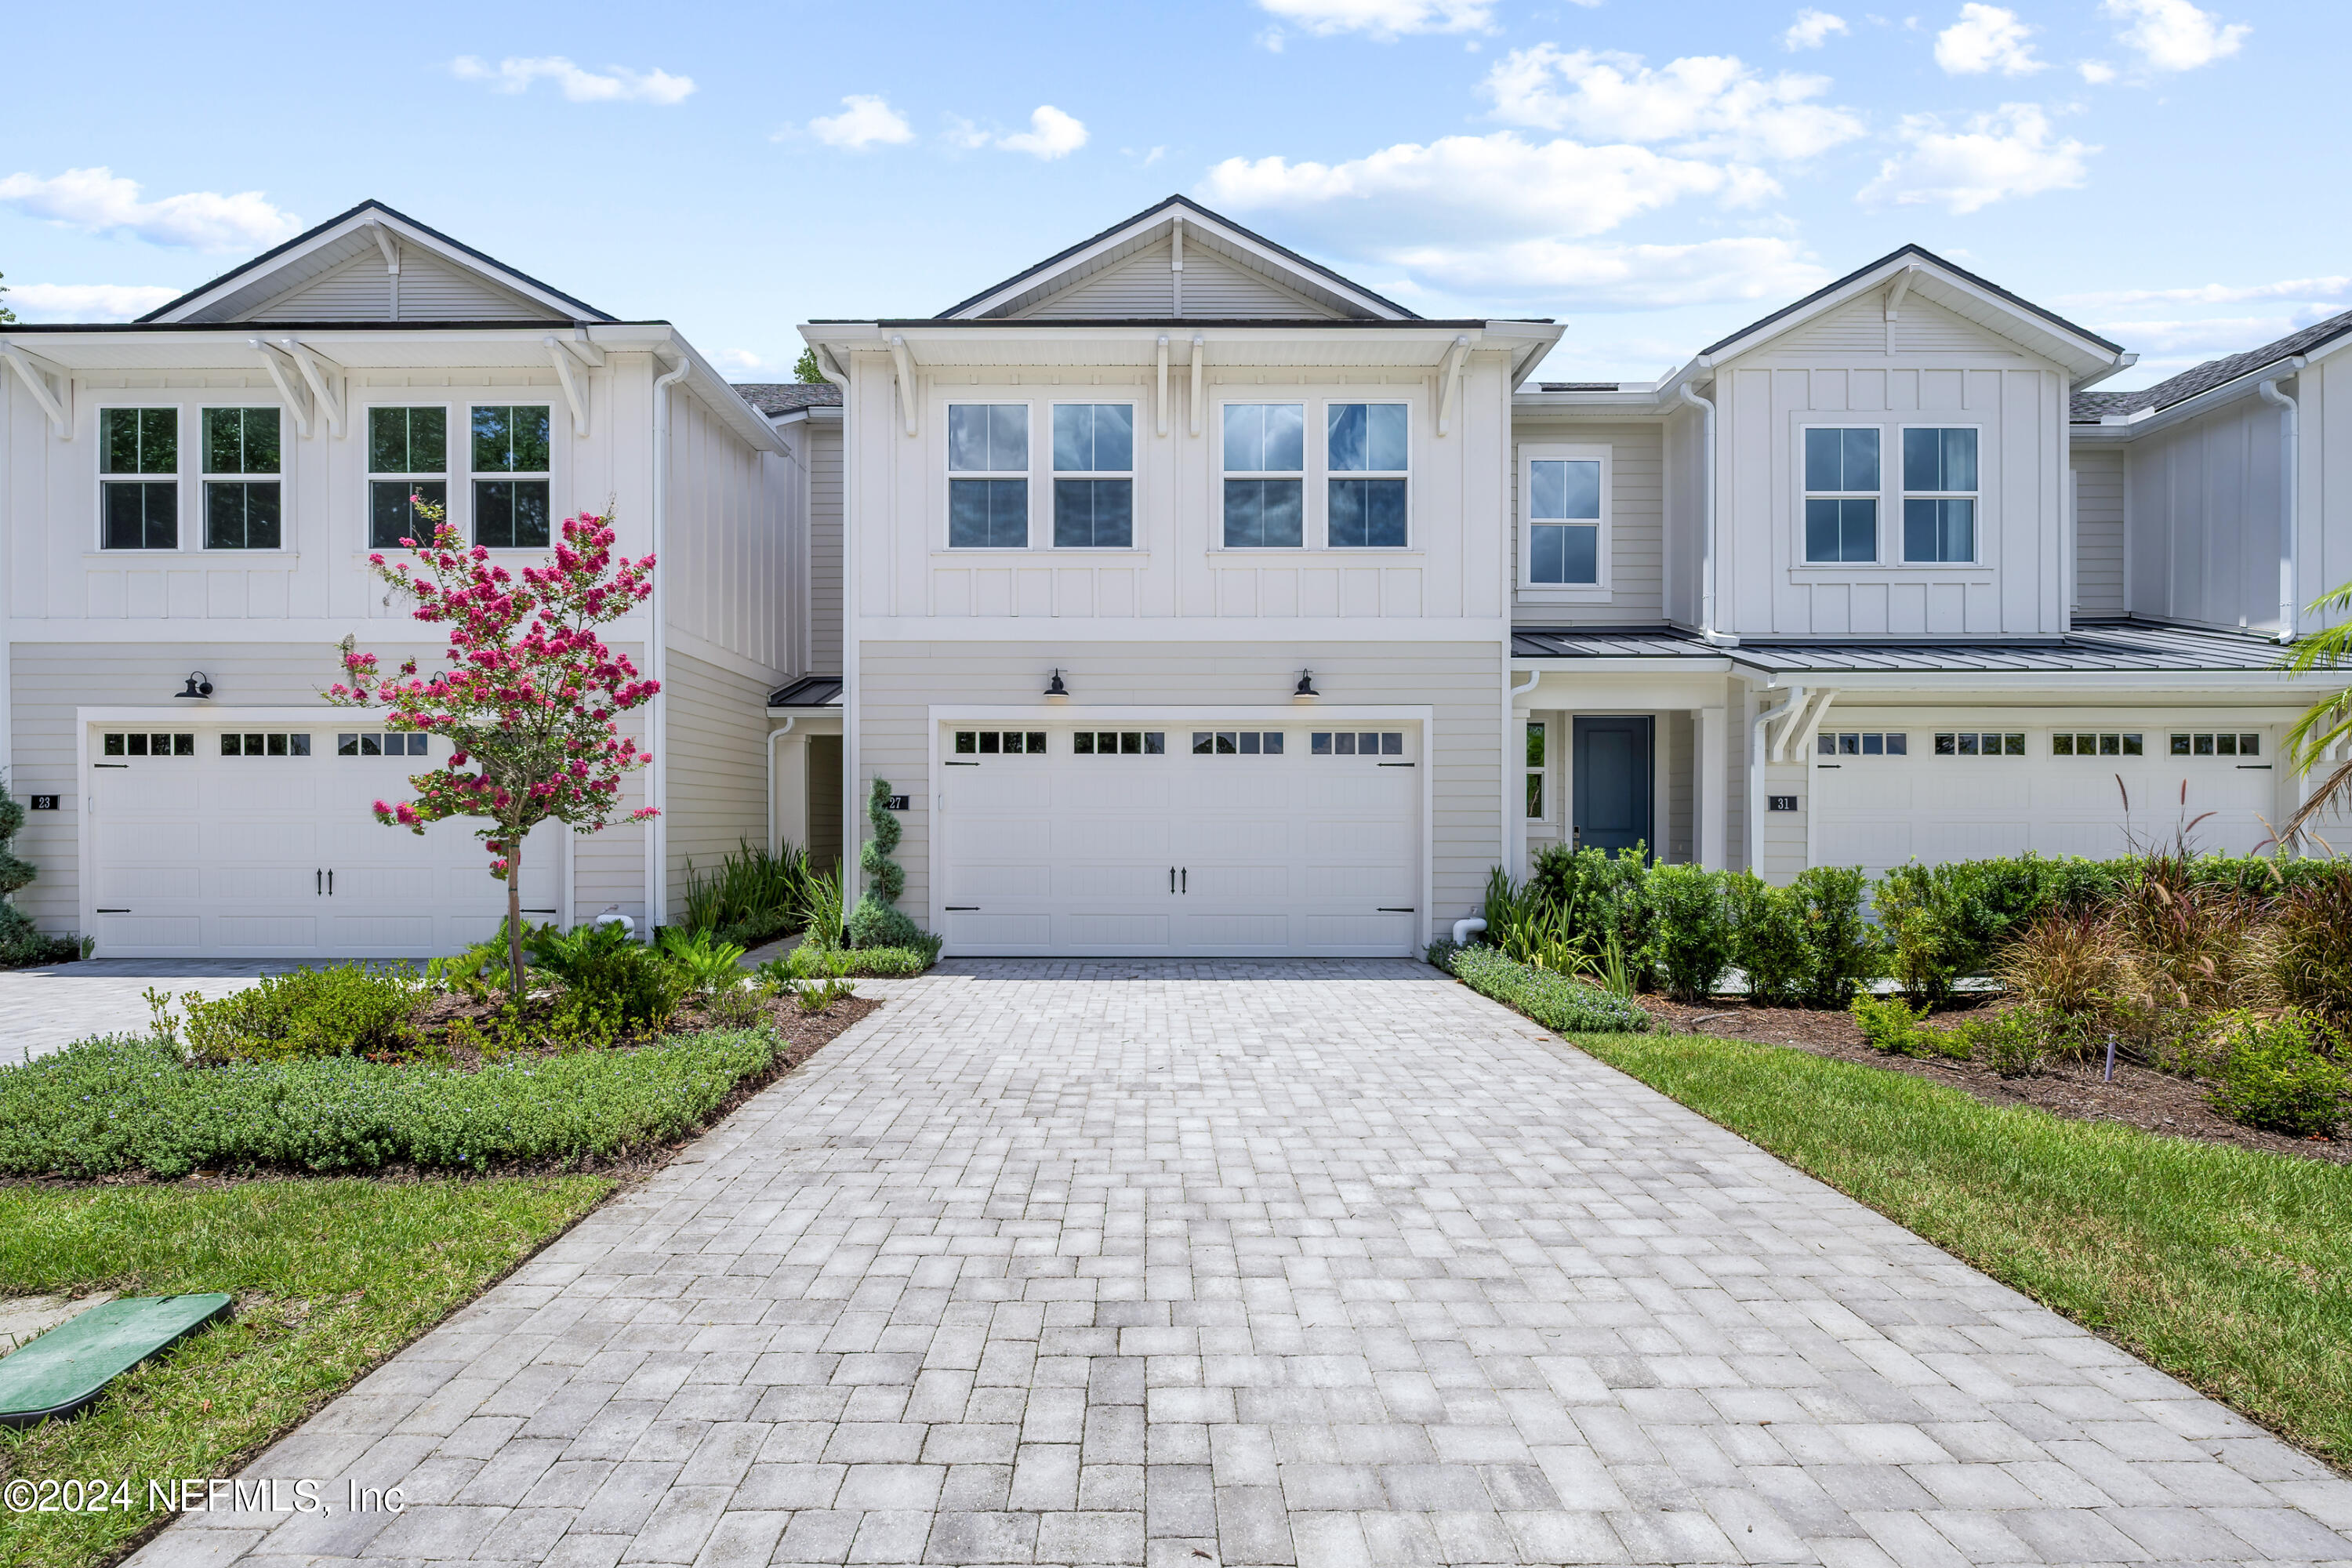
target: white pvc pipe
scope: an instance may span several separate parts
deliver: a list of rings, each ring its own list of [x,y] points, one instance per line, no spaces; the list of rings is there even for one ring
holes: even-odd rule
[[[653,415],[652,493],[649,510],[649,525],[656,564],[647,607],[652,625],[647,646],[647,679],[658,683],[647,708],[648,750],[654,759],[647,768],[647,800],[658,812],[647,823],[647,886],[646,891],[646,925],[649,931],[667,922],[667,796],[666,691],[660,684],[666,677],[666,581],[669,567],[666,560],[667,491],[669,464],[670,389],[688,374],[692,361],[682,352],[677,368],[656,378],[652,384]]]
[[[1484,931],[1486,928],[1486,923],[1482,918],[1472,917],[1455,921],[1453,929],[1453,938],[1455,947],[1468,946],[1469,938],[1472,934]]]
[[[2305,367],[2304,356],[2294,356],[2279,374],[2258,384],[2257,395],[2283,411],[2280,584],[2278,642],[2290,643],[2295,639],[2299,593],[2297,586],[2299,404],[2278,389],[2278,380]]]

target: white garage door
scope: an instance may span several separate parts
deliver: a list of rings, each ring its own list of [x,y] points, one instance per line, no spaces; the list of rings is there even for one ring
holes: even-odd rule
[[[1928,864],[2023,853],[2109,858],[2172,841],[2178,828],[2200,816],[2191,838],[2200,849],[2249,852],[2271,837],[2263,819],[2277,820],[2273,730],[2251,724],[2222,729],[2210,722],[2011,729],[1991,718],[1970,729],[1823,726],[1811,768],[1818,862],[1864,866],[1874,874],[1914,859]]]
[[[441,823],[421,837],[374,821],[372,803],[407,797],[406,778],[446,756],[446,742],[334,728],[331,722],[304,729],[278,722],[247,731],[216,725],[138,731],[113,723],[92,727],[88,798],[95,870],[93,932],[100,957],[224,956],[265,958],[412,957],[450,952],[494,934],[505,915],[505,886],[488,875],[488,858],[467,822]],[[542,826],[525,844],[523,901],[532,920],[555,918],[562,828]]]
[[[954,953],[1132,956],[1402,955],[1413,952],[1420,924],[1423,770],[1419,726],[1393,722],[1323,725],[1152,721],[1082,731],[1066,724],[1020,730],[948,724],[940,736],[938,919]]]

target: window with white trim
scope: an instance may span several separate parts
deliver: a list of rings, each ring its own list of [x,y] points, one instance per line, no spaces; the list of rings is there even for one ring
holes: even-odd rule
[[[1600,587],[1606,583],[1607,547],[1602,521],[1609,504],[1610,455],[1607,448],[1546,445],[1523,448],[1522,526],[1522,585],[1536,588]]]
[[[446,509],[447,502],[447,409],[443,406],[374,407],[368,410],[369,542],[372,549],[398,549],[405,538],[428,544],[431,538],[416,519],[414,503],[417,499]]]
[[[1297,548],[1303,545],[1304,440],[1305,405],[1299,403],[1225,405],[1222,413],[1223,545],[1227,548]]]
[[[1409,414],[1407,405],[1381,403],[1333,403],[1327,405],[1327,544],[1332,548],[1404,548],[1408,542]]]
[[[488,548],[544,548],[551,543],[551,408],[546,405],[476,406],[471,410],[474,530],[475,544]]]
[[[949,467],[949,547],[1018,549],[1028,546],[1029,407],[1023,404],[950,404],[948,408]]]
[[[277,407],[204,408],[202,412],[205,550],[277,550],[282,544],[280,412]]]
[[[1057,548],[1131,548],[1133,540],[1133,405],[1129,404],[1075,404],[1053,405],[1053,465],[1054,544]]]
[[[1525,762],[1525,816],[1532,821],[1548,819],[1548,725],[1546,721],[1530,720],[1526,724]]]
[[[100,441],[101,548],[108,550],[173,550],[177,548],[178,408],[167,407],[104,408],[100,412]]]
[[[1804,525],[1804,560],[1809,563],[1875,563],[1878,558],[1877,534],[1881,484],[1881,431],[1874,426],[1859,427],[1811,427],[1803,430]]]
[[[1977,560],[1978,431],[1973,427],[1907,427],[1902,430],[1904,558],[1906,563],[1968,563]]]

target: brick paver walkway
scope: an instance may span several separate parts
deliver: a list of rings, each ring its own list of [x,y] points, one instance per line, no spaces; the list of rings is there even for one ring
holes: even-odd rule
[[[2352,1483],[1862,1207],[1418,965],[999,965],[922,980],[652,1180],[625,1195],[278,1445],[249,1475],[324,1479],[331,1516],[191,1515],[136,1558],[142,1568],[228,1563],[1149,1563],[1160,1568],[1646,1562],[1896,1565],[2352,1560]],[[344,1480],[407,1489],[404,1514],[343,1514]]]
[[[0,972],[0,1066],[20,1061],[97,1034],[144,1034],[152,1016],[143,993],[159,988],[175,998],[192,990],[212,999],[250,985],[262,974],[285,973],[298,967],[297,962],[241,962],[202,960],[98,960]]]

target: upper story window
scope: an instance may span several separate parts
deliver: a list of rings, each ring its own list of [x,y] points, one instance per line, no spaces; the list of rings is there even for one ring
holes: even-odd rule
[[[369,409],[369,542],[371,548],[398,548],[404,538],[429,543],[429,536],[415,519],[413,497],[446,508],[447,410],[440,405],[414,407],[379,407]]]
[[[1976,521],[1979,431],[1971,427],[1913,427],[1903,430],[1904,552],[1906,563],[1973,563],[1976,558]]]
[[[1607,452],[1601,448],[1539,447],[1527,449],[1524,495],[1525,584],[1533,587],[1591,587],[1602,584],[1605,550],[1601,526],[1607,487]]]
[[[1054,543],[1058,548],[1131,548],[1133,541],[1133,405],[1126,404],[1076,404],[1053,406]]]
[[[497,405],[472,408],[472,460],[475,543],[488,548],[543,548],[551,542],[551,408],[545,405]]]
[[[1328,502],[1327,542],[1333,548],[1403,548],[1407,542],[1408,408],[1403,404],[1330,404],[1327,408]]]
[[[101,548],[169,550],[177,548],[178,410],[173,407],[108,408],[100,412]]]
[[[204,408],[205,547],[209,550],[274,550],[281,547],[280,413],[276,407]]]
[[[1880,431],[1874,427],[1816,427],[1804,430],[1804,505],[1805,560],[1809,563],[1874,563],[1878,559],[1877,539],[1879,496],[1881,489]]]
[[[1223,543],[1227,548],[1296,548],[1303,545],[1303,495],[1305,476],[1304,404],[1228,404],[1223,410]]]
[[[1028,542],[1029,407],[1020,404],[950,404],[948,408],[950,492],[949,545],[952,548],[1024,548]]]

